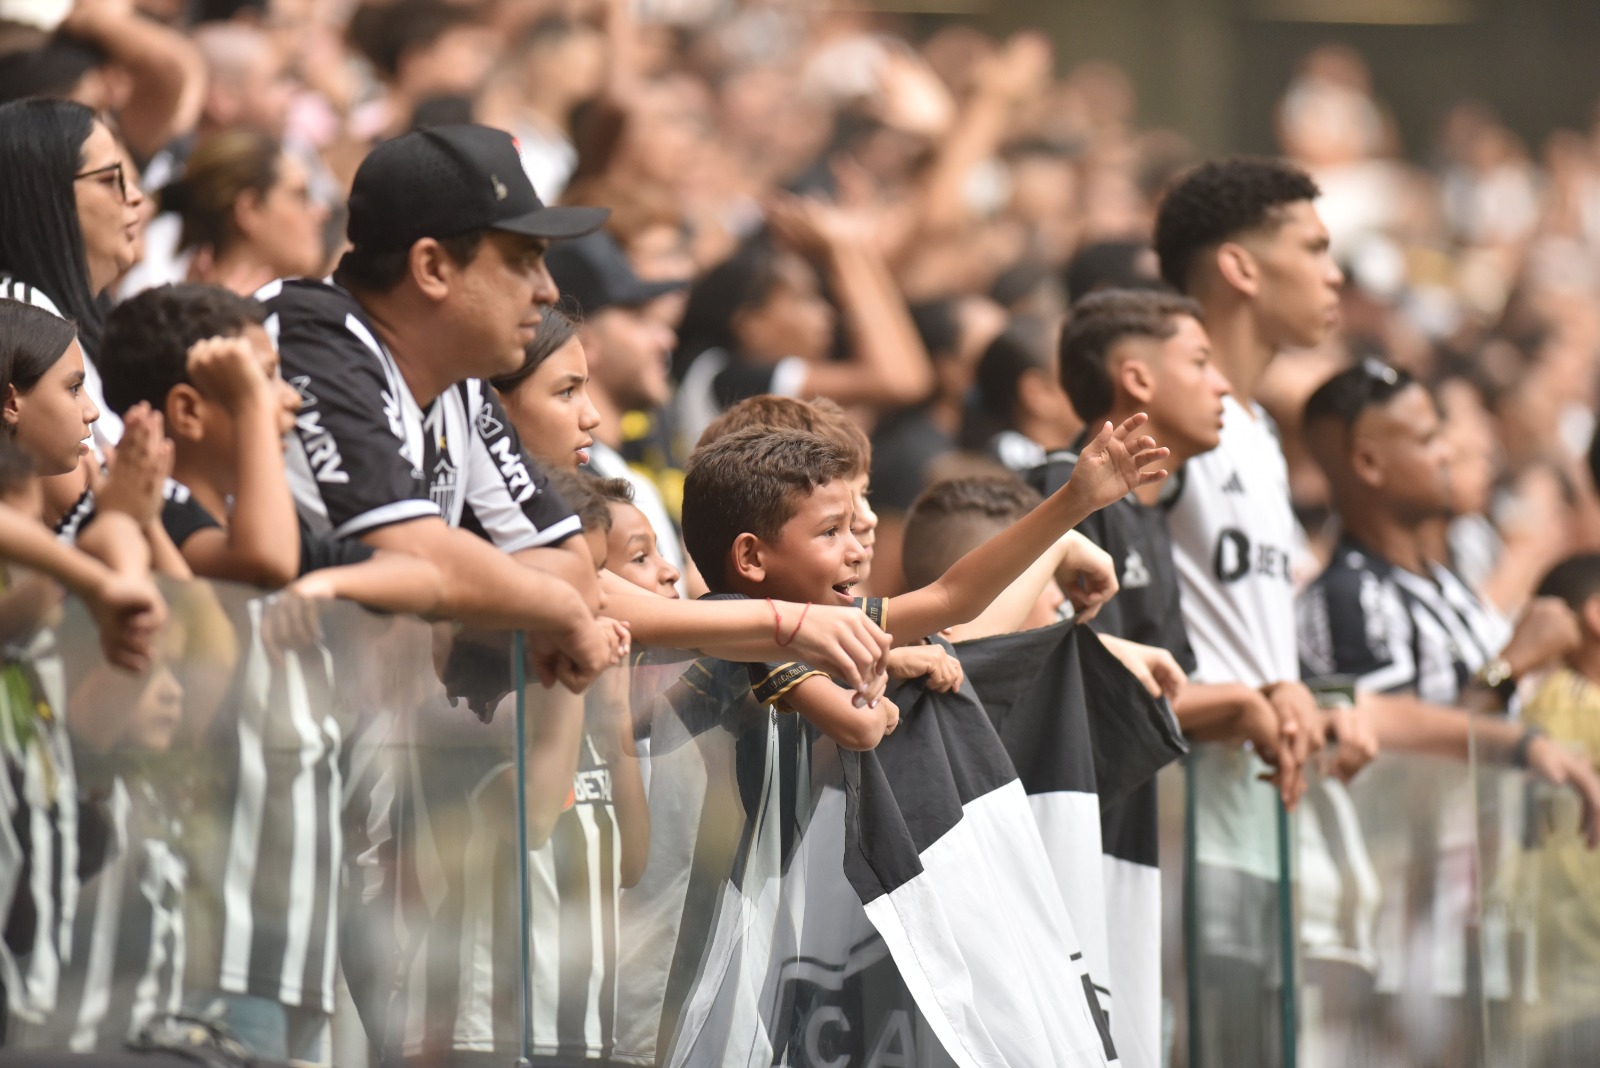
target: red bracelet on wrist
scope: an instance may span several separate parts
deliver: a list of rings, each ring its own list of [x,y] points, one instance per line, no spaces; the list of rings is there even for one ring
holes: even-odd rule
[[[780,648],[788,646],[794,640],[802,626],[812,602],[806,602],[803,608],[798,622],[787,640],[778,640],[777,644]]]

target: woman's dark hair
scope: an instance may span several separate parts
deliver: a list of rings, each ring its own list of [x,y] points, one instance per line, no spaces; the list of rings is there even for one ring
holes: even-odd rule
[[[1052,377],[1052,323],[1036,316],[1017,316],[1012,319],[1003,332],[990,343],[977,366],[976,379],[982,411],[993,425],[991,433],[1014,428],[1018,405],[1018,390],[1023,375],[1030,371],[1043,371]]]
[[[740,311],[760,307],[782,280],[781,267],[785,254],[763,233],[748,240],[727,260],[708,271],[690,290],[682,322],[679,328],[680,343],[675,356],[675,372],[680,376],[694,358],[708,349],[722,348],[734,353],[737,348],[732,322]]]
[[[73,183],[81,167],[82,149],[97,120],[91,109],[70,101],[29,98],[0,106],[0,197],[0,270],[46,294],[65,317],[75,321],[84,347],[92,357],[97,350],[105,311],[90,288],[84,241]]]
[[[0,394],[9,385],[22,394],[34,388],[42,377],[59,361],[74,338],[75,332],[71,323],[42,309],[14,300],[0,299]]]
[[[490,379],[491,385],[501,392],[513,391],[534,374],[542,363],[575,337],[577,332],[577,317],[575,312],[548,307],[543,310],[542,318],[533,338],[524,348],[525,355],[523,365],[515,371]]]
[[[238,200],[248,192],[264,198],[280,178],[283,148],[275,139],[255,131],[236,129],[215,134],[198,144],[186,163],[183,177],[166,186],[160,194],[161,210],[176,212],[182,220],[180,248],[184,250],[209,246],[219,255],[227,251],[238,237],[233,214]]]

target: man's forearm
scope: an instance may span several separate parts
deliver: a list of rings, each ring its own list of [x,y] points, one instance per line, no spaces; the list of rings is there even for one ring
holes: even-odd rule
[[[1508,763],[1524,731],[1523,725],[1498,717],[1475,714],[1422,701],[1414,696],[1369,694],[1361,699],[1371,703],[1374,712],[1371,721],[1381,747],[1399,752],[1463,761],[1468,760],[1475,737],[1478,758],[1495,764]]]
[[[431,519],[393,525],[365,534],[362,539],[375,548],[419,556],[433,563],[441,574],[441,615],[478,627],[529,630],[548,633],[572,631],[577,623],[594,617],[577,590],[560,578],[521,563],[471,533],[446,527],[441,520]]]

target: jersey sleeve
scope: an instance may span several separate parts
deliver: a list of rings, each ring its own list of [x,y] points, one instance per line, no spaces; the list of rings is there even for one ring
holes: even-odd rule
[[[177,547],[181,548],[190,537],[201,530],[221,528],[218,520],[194,499],[187,488],[169,479],[164,492],[161,520],[166,533]]]
[[[526,452],[492,388],[477,381],[461,384],[472,425],[466,468],[462,525],[507,552],[558,544],[582,532],[581,521],[548,483],[544,472]]]
[[[420,420],[407,420],[408,389],[368,327],[356,315],[353,303],[322,286],[292,284],[260,294],[268,309],[267,330],[279,349],[283,377],[299,392],[301,405],[287,458],[291,485],[299,510],[311,518],[313,528],[335,538],[354,537],[388,525],[439,515],[423,477]]]
[[[1358,689],[1370,692],[1391,693],[1414,689],[1418,669],[1412,643],[1410,618],[1394,587],[1369,570],[1335,565],[1303,592],[1296,607],[1303,675],[1308,678],[1330,675],[1354,676]]]
[[[357,540],[346,539],[338,540],[311,531],[302,517],[300,524],[300,551],[299,574],[303,576],[311,572],[327,568],[359,564],[371,559],[375,554],[371,547]]]

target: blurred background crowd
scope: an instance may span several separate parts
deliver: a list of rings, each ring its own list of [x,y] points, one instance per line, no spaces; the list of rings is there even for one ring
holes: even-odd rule
[[[1220,147],[1140,122],[1140,87],[1112,62],[1063,63],[1039,31],[998,38],[964,20],[792,3],[580,0],[403,0],[355,5],[334,1],[5,0],[0,6],[0,97],[66,95],[114,115],[141,189],[139,247],[112,294],[188,277],[247,292],[277,276],[322,273],[340,254],[344,194],[356,166],[375,142],[418,124],[475,119],[511,130],[545,201],[611,206],[610,230],[642,278],[694,282],[634,309],[647,324],[609,360],[589,352],[597,383],[622,415],[620,452],[654,472],[672,508],[677,464],[712,413],[757,391],[826,394],[842,402],[874,437],[880,591],[895,589],[898,517],[930,478],[990,460],[1022,470],[1077,433],[1053,370],[1054,326],[1070,300],[1091,289],[1155,276],[1148,241],[1154,200],[1174,173]],[[1296,506],[1315,547],[1328,515],[1326,487],[1295,441],[1295,418],[1310,390],[1340,365],[1375,354],[1437,387],[1455,449],[1452,560],[1504,610],[1515,611],[1547,568],[1599,527],[1587,465],[1600,337],[1600,153],[1593,130],[1564,128],[1530,144],[1484,104],[1465,99],[1441,114],[1427,144],[1407,144],[1360,51],[1331,44],[1302,54],[1274,106],[1276,149],[1315,176],[1336,257],[1345,270],[1343,327],[1325,349],[1275,363],[1262,399],[1284,429]],[[652,370],[671,351],[671,379]]]

